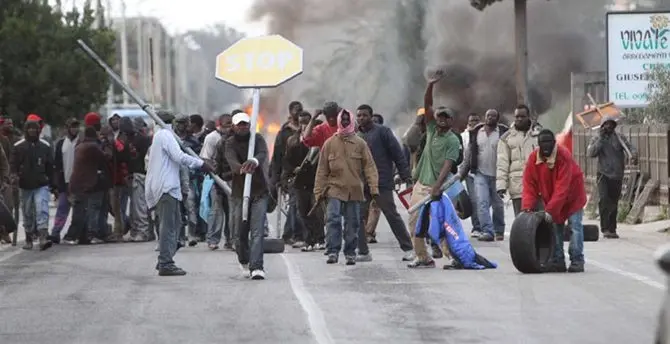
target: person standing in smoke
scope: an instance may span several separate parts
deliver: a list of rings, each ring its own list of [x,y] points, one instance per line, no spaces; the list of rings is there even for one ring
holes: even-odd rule
[[[461,135],[464,148],[469,146],[470,132],[472,130],[481,123],[480,116],[476,113],[469,113],[467,120],[467,126],[465,131]],[[477,209],[476,194],[474,183],[474,173],[468,172],[464,179],[469,198],[471,202],[472,209]],[[481,226],[476,211],[473,211],[470,217],[472,228],[471,237],[478,238],[481,234]],[[463,165],[465,161],[460,164]]]
[[[427,196],[438,198],[443,194],[442,186],[455,171],[461,160],[462,154],[461,140],[452,129],[453,120],[455,115],[454,110],[444,107],[433,108],[433,87],[443,77],[443,73],[438,73],[428,81],[424,97],[424,118],[426,129],[425,145],[413,174],[414,185],[410,202],[412,206],[418,203]],[[413,237],[416,259],[407,266],[411,268],[435,268],[435,262],[429,255],[424,238],[416,236],[415,231],[418,220],[419,213],[415,212],[409,216],[409,226]]]
[[[238,260],[242,267],[243,275],[255,280],[265,279],[263,256],[264,252],[263,245],[266,214],[268,207],[269,188],[268,183],[268,148],[265,140],[261,134],[255,134],[255,148],[253,158],[248,159],[248,152],[251,134],[250,129],[250,117],[244,112],[235,114],[232,119],[234,134],[227,138],[225,151],[226,159],[232,173],[228,175],[232,181],[230,204],[230,211],[237,233],[235,244]],[[250,199],[248,211],[248,221],[243,223],[243,194],[246,175],[252,173]]]
[[[18,177],[18,184],[21,196],[23,223],[26,235],[26,241],[23,249],[29,250],[33,249],[33,241],[38,237],[40,250],[45,250],[51,247],[52,243],[48,237],[49,208],[50,190],[52,186],[53,166],[52,149],[48,143],[39,139],[40,127],[39,122],[27,121],[24,126],[25,133],[24,138],[16,143],[12,158],[14,162],[13,171]]]
[[[363,210],[362,216],[364,220],[363,219],[363,224],[365,232],[366,243],[377,243],[376,236],[376,230],[379,220],[381,214],[381,210],[377,204],[373,202],[367,202],[369,205],[367,213]],[[373,123],[378,125],[383,126],[384,122],[383,116],[380,114],[373,114],[371,118]],[[360,130],[358,135],[365,139]],[[405,157],[405,159],[409,164],[409,157]],[[363,237],[359,237],[359,244],[363,239]]]
[[[156,130],[148,155],[145,198],[149,209],[156,209],[157,216],[159,221],[159,254],[156,268],[160,276],[182,276],[187,273],[175,265],[173,258],[178,248],[179,233],[181,226],[181,210],[180,203],[183,199],[180,178],[180,166],[186,166],[191,169],[199,168],[206,172],[214,171],[212,165],[200,159],[192,157],[183,152],[170,129],[161,129]],[[161,118],[169,127],[174,119],[173,115],[166,112],[158,112]]]
[[[358,261],[368,261],[372,260],[365,236],[369,208],[376,206],[383,212],[396,239],[401,249],[405,254],[401,260],[406,261],[413,261],[415,257],[413,250],[412,240],[403,220],[397,210],[394,200],[394,176],[396,167],[402,182],[411,185],[412,181],[408,163],[403,154],[399,143],[389,128],[373,122],[373,109],[365,103],[357,108],[357,118],[359,134],[366,142],[371,152],[378,174],[378,195],[373,203],[370,191],[366,188],[365,200],[361,205],[362,223],[358,244]]]
[[[231,114],[225,114],[220,117],[220,124],[219,131],[221,138],[217,145],[215,157],[216,165],[216,174],[224,180],[231,180],[232,176],[232,172],[226,158],[226,141],[232,134],[233,122]],[[223,230],[224,244],[224,249],[234,249],[233,243],[237,237],[235,228],[231,220],[229,197],[217,184],[214,187],[222,202],[222,208],[225,218]],[[221,239],[221,230],[217,232],[208,232],[208,236],[218,244]]]
[[[469,131],[469,144],[466,150],[463,166],[458,170],[462,180],[470,172],[474,172],[474,183],[477,206],[476,210],[483,234],[479,235],[479,241],[504,241],[505,224],[504,219],[504,205],[496,189],[497,155],[497,147],[499,139],[509,128],[499,123],[500,115],[496,109],[488,109],[485,115],[485,122]],[[488,209],[492,208],[492,212]]]
[[[74,118],[71,118],[66,121],[66,135],[55,143],[54,157],[55,183],[58,192],[57,207],[52,230],[49,238],[54,244],[59,244],[61,239],[60,234],[66,222],[69,215],[71,206],[69,199],[69,185],[73,169],[75,157],[75,149],[80,131],[80,121]]]
[[[521,210],[525,212],[537,211],[538,202],[543,201],[545,222],[555,223],[554,231],[556,246],[549,271],[558,272],[584,272],[584,266],[583,242],[584,238],[582,221],[584,213],[583,209],[587,200],[583,172],[568,150],[556,144],[555,136],[550,130],[544,129],[538,135],[538,148],[531,153],[523,173],[523,185]],[[569,221],[572,233],[569,245],[570,265],[566,270],[563,240],[566,220]]]
[[[199,191],[194,187],[200,177],[204,177],[201,172],[186,169],[183,173],[186,179],[182,191],[185,197],[181,203],[182,211],[184,218],[184,226],[182,232],[188,227],[188,232],[189,246],[197,246],[197,227],[199,216],[198,210],[199,198]],[[188,117],[181,117],[175,120],[174,131],[183,143],[185,147],[189,148],[197,154],[201,151],[201,146],[197,138],[190,133],[190,125]],[[181,237],[186,236],[183,232]]]
[[[279,195],[279,189],[289,195],[288,208],[286,223],[282,237],[286,243],[291,245],[295,248],[301,248],[305,246],[305,236],[306,232],[301,218],[297,216],[296,203],[296,191],[284,183],[280,183],[283,170],[283,160],[286,153],[287,139],[300,131],[299,116],[303,111],[303,105],[297,101],[292,101],[289,105],[289,118],[287,122],[282,125],[280,130],[277,135],[274,144],[274,151],[271,162],[270,183],[276,190],[272,190],[273,195]]]
[[[324,104],[322,112],[325,117],[326,121],[318,125],[316,125],[319,115],[318,113],[314,115],[305,129],[302,134],[302,142],[309,147],[317,147],[321,148],[329,138],[333,136],[338,130],[338,113],[340,112],[340,108],[336,102],[328,102]]]
[[[515,117],[515,121],[508,131],[501,136],[497,148],[497,159],[496,188],[499,196],[502,200],[507,192],[512,200],[515,217],[521,210],[522,181],[523,173],[529,155],[536,148],[537,140],[537,136],[542,127],[538,124],[534,125],[530,118],[530,110],[525,104],[518,105],[514,113]]]
[[[316,166],[313,160],[312,148],[306,147],[300,140],[301,130],[305,128],[312,116],[309,112],[303,111],[299,117],[299,122],[301,129],[293,133],[286,141],[286,145],[285,152],[281,161],[283,165],[281,179],[281,183],[289,188],[292,188],[295,193],[297,218],[303,223],[306,231],[305,240],[305,246],[300,249],[304,252],[310,252],[325,249],[324,224],[324,217],[322,207],[314,207],[315,203],[314,192],[314,185],[316,174]],[[313,207],[314,211],[310,213]]]
[[[321,150],[316,175],[314,190],[315,197],[318,203],[322,200],[327,200],[327,264],[334,264],[338,262],[343,236],[345,243],[343,252],[346,260],[346,265],[356,265],[356,250],[361,229],[361,203],[365,201],[365,184],[369,189],[369,194],[375,202],[379,196],[378,173],[370,149],[364,140],[357,136],[355,132],[355,122],[352,115],[344,109],[339,112],[337,123],[338,127],[337,133],[327,140]],[[343,234],[342,221],[343,215],[345,228]],[[365,254],[370,252],[360,252]]]
[[[600,225],[604,238],[618,239],[617,228],[618,206],[618,202],[621,195],[627,151],[631,153],[629,157],[631,164],[637,164],[637,150],[629,141],[625,136],[618,134],[615,130],[617,125],[616,120],[610,117],[605,117],[602,121],[599,133],[592,138],[587,148],[587,156],[598,159],[597,174],[597,179],[599,198],[599,205]]]

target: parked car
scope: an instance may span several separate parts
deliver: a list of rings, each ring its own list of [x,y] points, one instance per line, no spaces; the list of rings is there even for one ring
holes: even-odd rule
[[[655,344],[670,344],[670,287],[666,289],[666,293],[659,316],[658,327],[656,337]],[[664,246],[657,251],[656,258],[658,264],[668,277],[668,282],[670,282],[670,244]]]

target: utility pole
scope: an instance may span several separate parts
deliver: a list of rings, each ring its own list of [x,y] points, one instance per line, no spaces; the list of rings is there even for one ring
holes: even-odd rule
[[[520,104],[526,104],[530,106],[529,102],[528,83],[528,59],[527,16],[527,0],[514,0],[515,31],[516,71],[516,88],[517,102]]]
[[[121,5],[122,15],[121,22],[121,67],[122,81],[126,84],[128,84],[128,45],[126,21],[126,6],[125,1],[121,0]],[[127,92],[122,92],[122,101],[124,106],[129,105],[129,100]]]

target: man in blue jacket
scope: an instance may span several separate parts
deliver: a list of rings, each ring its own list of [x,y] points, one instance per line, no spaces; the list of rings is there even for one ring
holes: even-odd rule
[[[405,255],[402,260],[407,261],[414,260],[412,240],[403,220],[397,210],[394,201],[393,193],[394,185],[394,164],[405,183],[411,184],[412,180],[408,162],[405,158],[399,143],[392,132],[388,127],[374,123],[372,119],[374,110],[368,105],[364,104],[357,108],[357,120],[359,127],[359,134],[367,143],[372,153],[379,175],[379,195],[375,202],[386,218],[392,231]],[[357,261],[371,261],[367,240],[359,239],[358,244],[359,253]],[[366,221],[371,200],[369,193],[361,208],[362,220],[364,225]],[[363,224],[358,238],[365,238],[365,228]]]

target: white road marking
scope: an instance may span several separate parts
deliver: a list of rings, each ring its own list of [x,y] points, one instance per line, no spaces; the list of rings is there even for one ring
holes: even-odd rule
[[[648,277],[638,274],[620,269],[607,264],[606,264],[586,258],[587,264],[591,264],[599,268],[619,275],[639,282],[651,287],[662,290],[666,290],[666,286],[662,283],[656,281]]]
[[[0,255],[0,262],[6,261],[7,260],[23,252],[22,250],[18,249],[14,251],[5,250],[1,251],[0,252],[9,252],[5,254],[4,253],[1,257]]]
[[[293,292],[307,316],[309,327],[318,344],[330,344],[335,343],[329,331],[323,314],[320,308],[304,285],[303,279],[300,275],[295,265],[286,254],[281,254],[283,260],[287,268],[289,282]]]

